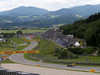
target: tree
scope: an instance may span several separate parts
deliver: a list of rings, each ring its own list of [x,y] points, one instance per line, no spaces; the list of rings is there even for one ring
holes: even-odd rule
[[[68,59],[68,51],[66,49],[62,49],[59,53],[58,55],[58,59]]]
[[[18,31],[17,31],[16,35],[17,33],[17,37],[18,37],[22,34],[23,34],[21,30],[20,30]]]
[[[88,28],[86,31],[84,36],[86,41],[87,45],[94,46],[96,45],[96,35],[95,31],[91,28]]]
[[[74,59],[79,57],[75,55],[71,52],[70,52],[66,49],[60,49],[59,53],[58,51],[57,53],[58,59]]]
[[[6,38],[10,38],[14,36],[16,34],[14,33],[2,33],[3,37]]]
[[[97,41],[97,44],[100,45],[100,34],[99,34],[96,41]]]

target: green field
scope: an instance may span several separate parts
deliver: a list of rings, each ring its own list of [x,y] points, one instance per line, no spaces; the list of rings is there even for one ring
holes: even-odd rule
[[[40,43],[39,41],[38,44],[39,48],[38,46],[39,53],[37,54],[35,54],[35,56],[39,56],[44,58],[49,57],[47,56],[53,57],[53,53],[55,50],[55,48],[60,48],[62,47],[58,45],[50,40],[41,39],[39,38],[34,38],[36,39],[40,39]],[[26,54],[23,56],[27,59],[32,60],[27,56],[30,55],[28,56],[33,56],[34,58],[33,54]],[[35,49],[36,51],[36,46],[33,50]],[[43,57],[44,56],[46,57]]]
[[[24,33],[29,33],[42,32],[47,30],[20,30]],[[19,30],[0,30],[0,33],[15,33]]]
[[[11,41],[12,39],[15,43],[19,44],[23,44],[24,42],[16,37],[7,39],[9,41],[5,42],[0,42],[1,45],[9,45],[7,46],[12,45],[11,47],[0,47],[0,51],[11,51],[9,50],[19,51],[27,47],[28,46],[30,45],[25,45],[19,46],[14,45]],[[11,60],[6,58],[4,62],[2,63],[16,63],[12,61]],[[25,39],[27,39],[23,37],[19,37],[24,40]],[[7,55],[12,55],[10,54],[9,54]],[[30,44],[30,42],[28,43]],[[15,50],[15,48],[16,48],[16,49]]]
[[[7,60],[3,61],[3,63],[16,63],[14,62],[9,59],[5,59]]]
[[[30,56],[37,57],[41,59],[44,59],[56,61],[69,62],[73,62],[86,63],[100,63],[100,59],[99,61],[100,57],[100,56],[79,56],[79,58],[77,59],[59,59],[56,57],[55,57],[53,53],[54,53],[55,48],[62,48],[60,46],[50,40],[48,40],[37,38],[41,40],[42,41],[38,42],[38,44],[39,48],[37,49],[41,52],[38,54],[34,54],[36,55],[30,54],[26,54],[23,56],[27,59],[34,61],[37,61],[28,57]],[[47,63],[49,63],[48,61]],[[36,47],[35,46],[35,48],[36,48]],[[85,66],[86,66],[86,65],[85,64]],[[91,64],[91,66],[92,66],[92,65]]]
[[[62,48],[60,46],[50,40],[46,40],[42,39],[41,40],[39,43],[39,48],[37,49],[41,52],[38,54],[43,55],[52,55],[52,54],[55,50],[55,48]]]
[[[0,45],[14,45],[13,41],[14,42],[17,44],[24,44],[25,42],[21,40],[16,37],[11,38],[7,39],[7,42],[0,42]],[[24,40],[25,39],[27,38],[22,37],[24,38],[20,38]],[[13,42],[11,42],[12,39]]]
[[[22,37],[19,38],[23,39],[21,40],[17,38],[18,37],[15,38],[16,37],[12,38],[14,41],[15,42],[18,44],[23,44],[24,42],[22,40],[26,40],[26,38]],[[28,46],[30,45],[21,45],[23,46],[14,46],[12,47],[17,47],[17,49],[13,51],[19,51],[27,47]],[[30,42],[28,43],[30,44]]]
[[[98,56],[79,56],[79,58],[77,59],[59,59],[56,57],[54,55],[55,48],[61,48],[61,46],[59,46],[59,45],[55,43],[50,40],[41,39],[38,35],[37,37],[34,38],[36,39],[40,39],[40,41],[38,41],[38,45],[37,46],[39,47],[36,47],[32,50],[36,50],[36,49],[40,51],[38,54],[34,54],[34,56],[32,52],[32,54],[26,54],[23,56],[27,59],[35,61],[35,60],[32,59],[27,56],[30,56],[37,57],[41,59],[47,59],[57,61],[69,62],[73,62],[88,63],[100,63],[100,59],[99,61],[100,57]],[[24,44],[23,46],[19,46],[7,47],[3,48],[5,47],[0,47],[0,50],[3,51],[8,51],[14,49],[14,47],[17,47],[17,49],[13,51],[19,51],[23,49],[29,45],[25,46]],[[18,44],[20,44],[25,43],[16,37],[15,37],[8,40],[12,40]],[[8,59],[7,59],[3,62],[8,63],[14,63]],[[26,38],[22,37],[20,37],[21,39],[26,40]],[[86,62],[86,59],[88,59],[88,62]],[[30,45],[30,42],[29,43]]]
[[[9,41],[5,42],[0,42],[0,45],[14,45],[11,41],[10,39],[6,39]]]
[[[54,61],[58,61],[67,62],[74,62],[85,63],[100,63],[100,59],[99,61],[100,57],[98,56],[86,56],[82,57],[84,56],[79,56],[79,58],[77,59],[57,59],[57,57],[46,57],[48,60],[48,58]],[[86,59],[87,57],[88,61],[86,62]]]
[[[23,41],[16,37],[10,39],[17,44],[24,44],[24,41]]]
[[[15,49],[14,47],[0,47],[0,51],[7,51]]]
[[[41,38],[42,37],[38,36],[34,38],[36,39],[40,39],[40,41],[38,41],[38,47],[39,45],[38,50],[40,51],[39,54],[40,55],[52,55],[55,50],[55,48],[60,48],[62,47],[50,40],[41,39]]]
[[[28,39],[24,37],[20,37],[21,39],[25,41],[26,40]],[[26,41],[28,45],[29,44],[32,43],[30,41]]]

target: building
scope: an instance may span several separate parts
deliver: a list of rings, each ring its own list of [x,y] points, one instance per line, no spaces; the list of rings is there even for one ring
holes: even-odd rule
[[[1,38],[0,37],[0,42],[6,42],[6,40]]]

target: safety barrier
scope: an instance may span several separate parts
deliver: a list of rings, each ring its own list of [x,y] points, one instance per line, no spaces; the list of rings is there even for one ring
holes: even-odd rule
[[[86,63],[74,62],[69,62],[59,61],[49,60],[41,59],[44,61],[48,62],[59,63],[70,64],[75,63],[79,65],[100,65],[100,63]],[[29,58],[37,60],[40,58],[35,58],[31,56],[28,55]]]
[[[0,75],[39,75],[41,74],[29,73],[28,73],[20,71],[13,71],[8,69],[0,68]]]
[[[85,63],[73,62],[66,62],[58,61],[46,60],[42,60],[48,62],[61,63],[70,64],[75,63],[79,65],[100,65],[100,63]]]

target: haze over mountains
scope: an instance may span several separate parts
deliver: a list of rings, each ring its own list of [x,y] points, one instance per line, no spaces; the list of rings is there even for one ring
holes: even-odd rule
[[[45,27],[49,27],[53,25],[63,24],[67,24],[72,23],[77,20],[87,18],[88,16],[93,14],[96,13],[100,12],[100,5],[87,5],[83,6],[79,6],[70,8],[65,8],[55,11],[50,11],[43,9],[35,7],[26,7],[22,6],[8,11],[0,12],[0,27],[11,26],[32,26]]]

